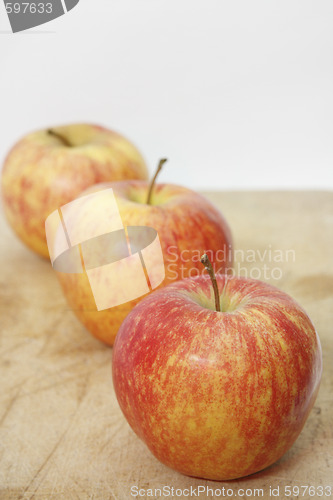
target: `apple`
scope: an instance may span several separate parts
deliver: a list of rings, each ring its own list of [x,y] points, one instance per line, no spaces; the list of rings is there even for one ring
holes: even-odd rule
[[[302,430],[317,395],[322,371],[322,356],[320,342],[314,327],[304,310],[289,296],[275,287],[258,280],[216,274],[219,310],[217,310],[210,278],[207,274],[170,284],[143,299],[127,317],[120,328],[113,350],[113,384],[120,407],[130,426],[162,463],[184,474],[211,480],[230,480],[252,474],[269,466],[281,457],[292,445]]]
[[[2,175],[2,189],[4,210],[10,225],[25,244],[43,257],[49,257],[45,234],[45,220],[50,213],[78,196],[85,188],[98,182],[137,178],[147,179],[147,169],[140,153],[129,141],[117,133],[100,126],[89,124],[74,124],[37,131],[28,135],[15,144],[5,159]]]
[[[83,192],[82,196],[111,187],[116,199],[120,215],[124,226],[147,226],[155,229],[159,237],[164,261],[165,277],[160,286],[160,288],[171,282],[200,273],[202,269],[200,258],[202,253],[210,248],[212,261],[223,272],[232,266],[232,241],[229,226],[220,212],[203,196],[184,187],[170,184],[154,184],[156,174],[151,184],[138,180],[121,181],[96,185]],[[104,310],[97,311],[92,291],[86,273],[66,273],[57,271],[57,275],[70,307],[85,326],[95,337],[109,345],[113,345],[118,330],[125,317],[142,298],[142,296],[129,301]],[[105,223],[98,214],[102,207],[92,206],[86,224],[88,228]],[[117,283],[107,284],[108,294],[116,296],[118,292]],[[137,276],[133,275],[133,284]],[[128,286],[132,286],[131,281]]]

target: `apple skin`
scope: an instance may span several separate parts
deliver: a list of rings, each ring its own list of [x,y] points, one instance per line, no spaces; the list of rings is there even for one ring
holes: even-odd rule
[[[313,325],[303,309],[289,296],[276,288],[257,280],[217,275],[223,313],[215,311],[212,287],[209,276],[205,275],[171,284],[142,300],[128,316],[120,328],[113,350],[113,383],[120,407],[131,427],[161,462],[183,474],[213,480],[229,480],[249,475],[266,468],[280,458],[292,445],[300,433],[314,403],[319,387],[322,370],[322,356],[320,342]]]
[[[52,130],[61,135],[71,143],[71,147],[67,146],[59,139],[49,134],[47,129],[30,133],[15,144],[5,159],[2,175],[2,188],[4,211],[10,225],[22,241],[32,250],[44,257],[49,257],[45,234],[45,220],[50,213],[77,197],[84,189],[99,182],[136,178],[147,179],[148,172],[144,161],[138,150],[126,139],[117,133],[100,126],[89,124],[74,124],[65,126],[53,127]]]
[[[83,192],[81,196],[103,189],[111,187],[116,198],[119,211],[124,226],[151,226],[158,232],[164,259],[165,269],[165,278],[160,287],[172,282],[203,271],[199,256],[208,249],[212,250],[211,259],[223,272],[228,268],[232,268],[232,239],[229,227],[223,216],[207,199],[195,192],[184,187],[170,184],[155,184],[151,205],[145,203],[149,187],[149,183],[137,180],[130,180],[111,183],[103,183],[92,187]],[[63,291],[71,308],[78,318],[95,337],[112,347],[119,328],[125,318],[142,297],[108,309],[97,311],[89,282],[85,273],[77,274],[71,274],[56,272]],[[188,248],[196,249],[199,258],[193,262],[192,254],[186,252]],[[93,207],[88,224],[98,224],[98,217],[94,217]],[[116,287],[110,287],[110,293],[117,293]],[[220,251],[225,248],[225,259]],[[220,252],[219,259],[216,253]]]

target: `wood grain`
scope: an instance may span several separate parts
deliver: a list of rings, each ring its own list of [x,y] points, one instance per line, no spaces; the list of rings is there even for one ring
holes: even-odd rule
[[[206,194],[224,213],[233,230],[235,248],[240,251],[236,257],[236,267],[242,274],[259,273],[263,279],[264,266],[281,270],[266,275],[265,279],[292,295],[307,311],[318,331],[323,348],[324,370],[320,391],[314,408],[299,438],[287,454],[267,470],[241,480],[219,483],[184,477],[159,463],[130,429],[122,415],[116,401],[111,380],[111,350],[91,337],[76,319],[66,304],[50,264],[30,252],[18,241],[1,216],[0,221],[1,240],[0,307],[1,336],[0,343],[1,384],[0,403],[0,499],[130,499],[132,486],[156,489],[165,486],[181,489],[202,486],[231,489],[236,497],[239,489],[263,492],[262,498],[269,498],[269,489],[280,487],[279,497],[283,498],[285,485],[325,486],[333,483],[333,334],[333,194],[328,192],[226,192]],[[284,257],[282,262],[271,261],[277,250]],[[249,249],[256,253],[256,262],[251,262]],[[158,492],[151,497],[147,491],[143,498],[160,498]],[[285,258],[288,250],[294,250],[294,258]],[[204,493],[200,498],[222,498]],[[302,498],[317,498],[306,493]]]

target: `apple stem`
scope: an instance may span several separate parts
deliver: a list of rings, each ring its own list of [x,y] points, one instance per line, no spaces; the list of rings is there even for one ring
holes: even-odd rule
[[[48,129],[47,132],[50,135],[56,138],[62,142],[66,147],[72,147],[72,144],[67,140],[68,139],[54,130],[52,129]]]
[[[150,205],[151,204],[151,200],[152,194],[156,179],[164,164],[167,160],[168,159],[164,158],[160,160],[154,176],[150,184],[146,204]]]
[[[216,278],[214,270],[212,265],[207,255],[208,254],[203,254],[201,258],[201,262],[205,267],[209,275],[212,282],[214,292],[215,300],[215,309],[218,313],[219,312],[221,311],[220,304],[220,297]]]

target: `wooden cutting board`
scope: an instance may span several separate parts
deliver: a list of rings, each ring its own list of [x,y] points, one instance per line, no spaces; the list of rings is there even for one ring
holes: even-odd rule
[[[225,192],[206,194],[224,213],[233,230],[236,253],[236,270],[271,282],[293,296],[307,311],[318,331],[323,348],[324,370],[319,396],[302,433],[289,452],[270,468],[245,479],[221,483],[185,477],[159,463],[129,428],[117,404],[111,381],[111,350],[90,336],[68,308],[50,264],[33,254],[18,241],[1,216],[0,221],[1,247],[0,272],[1,374],[0,413],[0,499],[129,499],[136,486],[143,489],[141,498],[168,498],[147,490],[166,487],[165,494],[173,488],[185,498],[187,488],[209,487],[216,491],[216,495],[201,493],[198,498],[221,498],[219,491],[223,487],[235,496],[248,488],[248,496],[270,498],[270,488],[279,488],[279,498],[284,498],[286,487],[312,486],[316,490],[300,490],[299,498],[316,498],[323,487],[333,484],[333,202],[333,194],[328,192]]]

